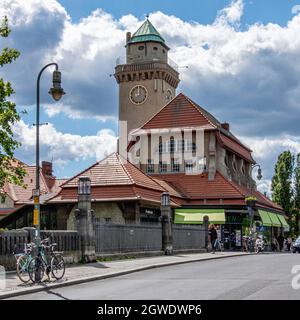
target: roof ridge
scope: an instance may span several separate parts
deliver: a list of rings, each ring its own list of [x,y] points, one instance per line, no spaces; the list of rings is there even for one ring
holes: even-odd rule
[[[130,163],[131,164],[130,162],[123,157],[117,152],[116,151],[116,156],[117,156],[120,163],[123,169],[127,176],[130,180],[133,183],[131,184],[136,184],[132,177],[128,171],[125,167],[124,162],[123,164],[123,160],[124,160]]]
[[[161,188],[165,190],[166,192],[167,190],[154,180],[151,176],[147,174],[137,167],[132,163],[128,160],[126,160],[127,162],[143,175],[145,176],[155,183],[156,185],[161,186]],[[128,170],[124,167],[124,169],[128,175],[130,175],[130,177],[129,177],[134,184],[137,185],[138,185],[133,179],[129,173],[128,174]],[[142,187],[150,189],[153,189],[151,188],[144,186],[140,186]],[[120,157],[124,159],[122,156],[117,153],[119,156]],[[125,166],[123,164],[122,162],[122,166]]]
[[[166,104],[158,111],[148,120],[141,126],[140,127],[133,130],[134,131],[142,129],[145,125],[146,125],[156,116],[166,107],[176,98],[182,93],[177,94],[175,97],[174,97]]]
[[[87,168],[70,178],[65,181],[60,187],[64,186],[66,184],[72,180],[79,176],[85,172],[86,172],[101,162],[102,162],[114,154],[116,154],[116,152],[112,152],[112,153],[108,155],[102,159],[96,162]]]
[[[248,150],[248,151],[253,152],[253,150],[251,149],[242,142],[231,132],[229,133],[231,134],[227,134],[221,130],[223,128],[219,128],[219,132],[227,137],[232,140],[239,144],[241,146]]]
[[[209,119],[208,118],[203,112],[201,112],[200,108],[203,109],[203,108],[188,97],[183,93],[181,91],[180,95],[181,93],[192,105],[202,116],[204,116],[205,119],[213,126],[217,128],[219,127],[217,126]],[[219,122],[218,120],[214,118],[214,116],[210,115],[218,122]]]

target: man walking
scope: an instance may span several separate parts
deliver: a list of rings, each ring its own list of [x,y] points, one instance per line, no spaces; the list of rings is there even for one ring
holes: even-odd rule
[[[212,253],[214,254],[216,250],[216,244],[217,236],[217,232],[215,227],[214,224],[210,224],[209,226],[209,230],[208,233],[211,243],[212,249]]]

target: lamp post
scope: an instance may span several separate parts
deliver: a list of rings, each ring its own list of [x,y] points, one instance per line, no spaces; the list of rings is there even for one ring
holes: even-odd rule
[[[248,212],[250,217],[250,236],[249,234],[251,241],[251,245],[250,250],[252,250],[253,245],[252,232],[253,226],[254,212],[253,208],[255,205],[255,200],[251,200],[252,202],[251,206],[249,203],[247,204],[248,208]],[[260,180],[262,179],[262,172],[261,168],[259,164],[256,164],[251,167],[251,171],[250,174],[252,179],[252,173],[254,168],[258,167],[257,179]],[[253,193],[253,184],[251,184],[250,191],[251,197]]]
[[[172,255],[173,253],[172,235],[171,214],[170,200],[170,196],[168,192],[163,192],[161,196],[161,211],[162,231],[162,250],[164,251],[165,255]]]
[[[55,101],[59,101],[61,97],[65,94],[64,90],[61,87],[61,73],[58,69],[58,63],[49,63],[43,67],[39,73],[37,78],[36,95],[36,108],[37,106],[36,115],[36,173],[36,177],[35,190],[33,190],[34,204],[34,216],[33,223],[36,227],[36,231],[35,238],[38,245],[40,242],[40,192],[39,167],[40,155],[39,144],[40,110],[40,79],[42,74],[45,69],[51,66],[56,66],[52,76],[53,78],[53,86],[48,93],[52,95],[52,96]]]
[[[78,207],[79,208],[75,209],[76,227],[78,233],[81,237],[81,242],[82,260],[86,262],[91,262],[96,260],[95,251],[95,247],[94,222],[94,212],[91,208],[91,181],[89,177],[81,176],[78,180]]]

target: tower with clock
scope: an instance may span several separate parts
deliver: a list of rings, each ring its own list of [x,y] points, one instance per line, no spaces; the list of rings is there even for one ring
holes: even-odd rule
[[[162,37],[148,19],[147,19],[137,31],[132,36],[129,31],[126,36],[126,64],[117,64],[114,75],[119,86],[119,121],[127,121],[127,133],[134,129],[139,128],[160,110],[165,105],[175,97],[175,91],[179,82],[179,74],[176,69],[169,63],[168,54],[169,48]]]

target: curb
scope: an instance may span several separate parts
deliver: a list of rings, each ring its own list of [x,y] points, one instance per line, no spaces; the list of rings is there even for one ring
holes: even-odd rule
[[[129,269],[124,271],[118,271],[101,275],[97,275],[84,278],[70,280],[66,280],[65,282],[51,284],[42,286],[40,285],[37,287],[22,289],[18,290],[18,291],[0,294],[0,300],[13,297],[34,293],[41,291],[45,291],[58,288],[79,284],[97,280],[101,280],[129,274],[137,272],[163,267],[184,264],[188,263],[204,261],[237,257],[255,255],[255,253],[250,253],[248,254],[242,253],[240,254],[229,255],[223,256],[218,256],[203,258],[198,258],[194,260],[179,261],[173,262],[165,262],[141,267],[137,267],[133,269]]]

